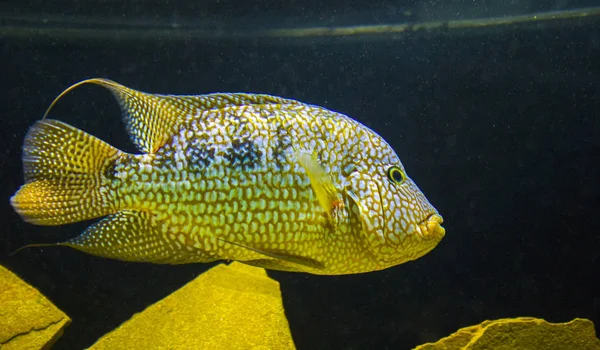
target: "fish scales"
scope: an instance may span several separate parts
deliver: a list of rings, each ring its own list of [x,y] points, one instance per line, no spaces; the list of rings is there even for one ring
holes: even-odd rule
[[[225,242],[218,244],[218,237],[233,242],[257,243],[261,249],[276,250],[286,245],[314,247],[305,251],[307,257],[316,258],[336,253],[327,242],[328,228],[304,171],[292,158],[293,146],[310,148],[321,154],[323,166],[341,183],[340,167],[327,161],[348,158],[348,153],[355,151],[357,146],[347,148],[335,147],[323,141],[332,138],[342,141],[345,136],[341,131],[351,127],[342,117],[326,111],[306,106],[290,109],[285,105],[256,105],[243,108],[231,107],[203,112],[196,116],[189,116],[172,137],[153,157],[141,156],[136,159],[140,163],[126,161],[118,167],[116,177],[123,183],[118,185],[122,206],[137,210],[154,210],[159,221],[168,220],[164,233],[170,239],[184,245],[190,245],[204,252],[216,249],[214,255],[233,260],[263,259],[258,253],[239,247],[227,247]],[[146,176],[148,182],[140,181],[140,168]],[[342,225],[339,232],[349,231],[348,225]],[[335,142],[340,146],[348,142]],[[269,111],[268,116],[260,112]]]
[[[441,217],[406,173],[396,153],[379,135],[351,118],[324,108],[274,96],[245,94],[173,95],[154,95],[139,92],[107,80],[93,79],[86,82],[99,84],[111,90],[125,111],[125,124],[134,142],[144,154],[128,154],[111,148],[90,158],[102,170],[80,176],[98,191],[82,195],[88,208],[86,218],[108,216],[92,226],[81,235],[62,244],[93,254],[123,260],[173,264],[233,260],[273,269],[321,274],[346,274],[379,270],[418,258],[435,247],[444,234]],[[69,166],[76,161],[39,140],[41,130],[58,130],[51,141],[58,142],[72,134],[79,142],[69,141],[73,149],[81,150],[81,143],[91,143],[84,149],[101,150],[111,146],[61,122],[45,120],[33,126],[25,141],[24,167],[36,176],[26,176],[26,183],[11,200],[14,208],[28,221],[40,224],[59,224],[81,220],[82,215],[64,216],[61,212],[75,212],[76,203],[63,204],[57,193],[71,193],[70,182],[59,176],[60,183],[49,183],[42,193],[37,187],[51,179],[48,162],[37,159],[59,157]],[[58,204],[58,208],[42,208],[31,196],[41,193]]]

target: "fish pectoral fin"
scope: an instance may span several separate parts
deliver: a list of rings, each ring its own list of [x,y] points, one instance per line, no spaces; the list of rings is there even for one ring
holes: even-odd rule
[[[313,189],[321,206],[327,215],[331,224],[335,227],[337,223],[335,211],[343,207],[344,205],[332,180],[330,176],[319,162],[315,153],[310,153],[299,151],[295,151],[295,157],[306,172],[310,180],[311,186]]]
[[[275,252],[264,249],[255,248],[243,244],[230,242],[219,238],[221,241],[243,248],[247,249],[259,254],[275,259],[315,269],[324,269],[324,264],[314,259],[301,256],[288,254],[283,252]]]
[[[175,264],[186,263],[186,249],[177,248],[175,242],[162,233],[161,227],[153,222],[151,213],[140,211],[124,210],[111,215],[88,227],[81,235],[57,245],[67,246],[92,255],[125,261],[138,262],[146,262],[168,264]]]

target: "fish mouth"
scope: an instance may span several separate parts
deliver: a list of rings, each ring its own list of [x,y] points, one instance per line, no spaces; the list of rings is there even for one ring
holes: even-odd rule
[[[421,235],[425,238],[435,238],[437,237],[442,238],[445,234],[445,228],[441,226],[443,219],[441,215],[436,213],[430,215],[424,220],[417,225],[419,226]]]

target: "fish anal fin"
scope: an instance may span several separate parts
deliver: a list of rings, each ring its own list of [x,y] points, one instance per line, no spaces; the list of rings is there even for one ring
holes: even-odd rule
[[[267,249],[261,248],[257,248],[253,247],[243,244],[231,242],[221,239],[221,241],[243,248],[247,249],[267,257],[287,262],[293,264],[308,267],[312,269],[316,269],[321,270],[325,268],[324,264],[314,259],[302,256],[289,254],[288,253],[271,251]]]
[[[151,213],[140,211],[123,210],[107,217],[89,227],[80,235],[59,245],[67,246],[92,255],[126,261],[159,263],[164,264],[176,264],[192,262],[210,261],[210,259],[202,260],[195,254],[191,253],[171,239],[161,231],[161,227],[153,222]]]
[[[60,243],[36,243],[32,244],[28,244],[19,248],[12,252],[8,254],[8,256],[12,256],[26,249],[33,248],[38,247],[36,248],[54,247],[60,245]]]

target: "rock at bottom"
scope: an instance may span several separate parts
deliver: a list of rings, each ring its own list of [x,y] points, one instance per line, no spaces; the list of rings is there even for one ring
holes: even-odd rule
[[[482,350],[486,349],[503,350],[554,350],[558,349],[581,350],[600,350],[600,340],[596,339],[594,325],[590,320],[577,318],[567,323],[550,323],[542,319],[527,317],[517,317],[519,318],[502,319],[484,322],[478,325],[460,329],[455,333],[434,343],[429,343],[418,346],[413,350]]]
[[[1,350],[20,349],[49,349],[63,333],[64,328],[71,322],[70,318],[54,305],[36,289],[25,282],[4,267],[0,266],[0,346]]]
[[[204,273],[167,297],[150,306],[142,312],[135,315],[115,330],[100,338],[90,349],[94,350],[107,349],[270,349],[295,349],[288,322],[285,316],[278,282],[269,278],[264,269],[250,266],[235,262],[229,265],[220,264]]]

